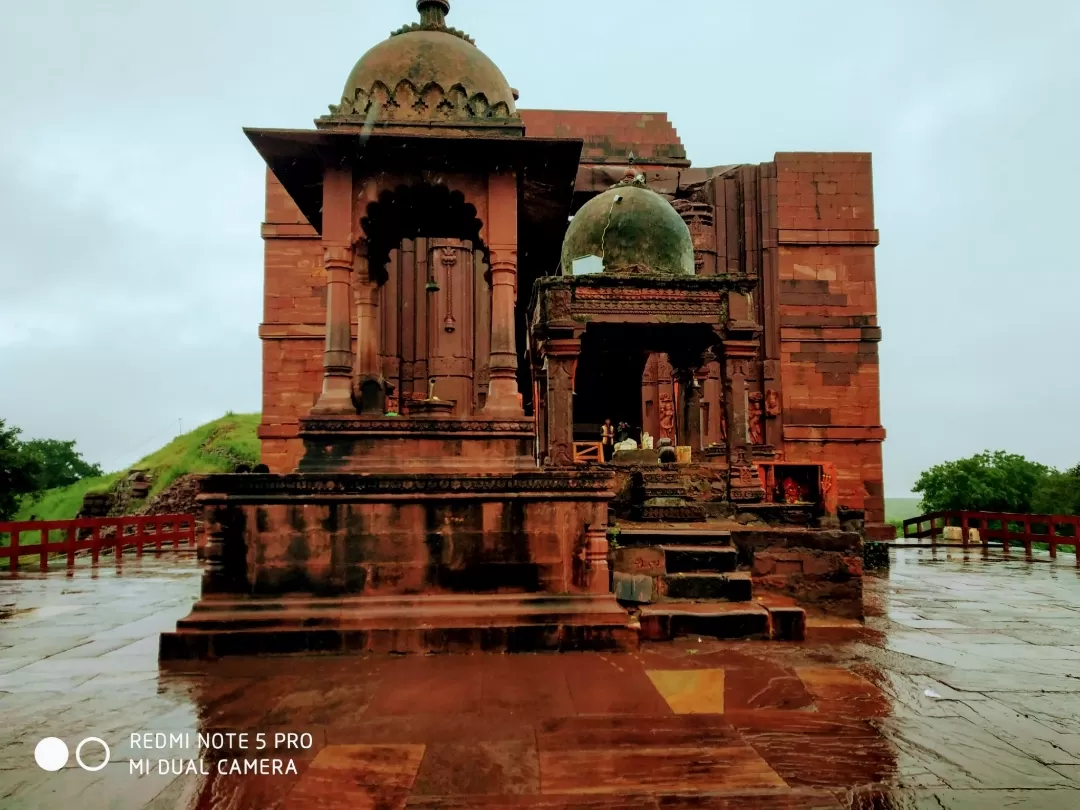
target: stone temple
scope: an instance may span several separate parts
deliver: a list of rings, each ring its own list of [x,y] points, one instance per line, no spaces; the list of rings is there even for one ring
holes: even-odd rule
[[[449,0],[419,0],[419,17],[361,56],[338,102],[308,130],[249,129],[246,134],[267,165],[263,347],[262,472],[211,476],[201,483],[208,538],[202,598],[161,644],[162,659],[276,652],[622,649],[687,631],[729,637],[800,638],[806,610],[862,616],[862,538],[885,538],[874,263],[875,244],[870,155],[855,153],[781,153],[763,164],[694,168],[665,114],[518,109],[519,93],[465,33],[448,26]]]

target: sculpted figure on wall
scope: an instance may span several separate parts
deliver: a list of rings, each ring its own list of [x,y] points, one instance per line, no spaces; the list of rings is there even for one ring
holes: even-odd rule
[[[672,396],[666,392],[660,392],[660,398],[659,415],[661,438],[665,438],[674,440],[674,423],[675,411]]]
[[[749,407],[747,419],[748,423],[748,436],[749,442],[753,445],[759,445],[764,444],[763,415],[763,395],[758,392],[749,393]]]

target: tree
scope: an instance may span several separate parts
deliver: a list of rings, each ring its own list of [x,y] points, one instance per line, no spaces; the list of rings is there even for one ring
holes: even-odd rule
[[[4,420],[0,418],[0,521],[10,520],[18,510],[20,500],[23,495],[36,491],[38,487],[38,478],[41,472],[40,463],[36,456],[25,451],[25,446],[18,438],[21,432],[17,427],[7,427]]]
[[[43,490],[70,485],[84,478],[104,475],[103,469],[99,465],[86,462],[75,448],[75,441],[64,441],[52,439],[38,439],[23,443],[24,451],[37,459],[40,469],[36,489]]]
[[[1037,487],[1032,498],[1032,511],[1038,514],[1059,515],[1067,515],[1080,514],[1080,465],[1066,472],[1050,471]]]
[[[1001,512],[1031,513],[1035,491],[1051,472],[1050,468],[1019,455],[998,451],[985,451],[970,458],[942,463],[922,472],[913,489],[922,495],[921,508],[926,511],[963,510]]]

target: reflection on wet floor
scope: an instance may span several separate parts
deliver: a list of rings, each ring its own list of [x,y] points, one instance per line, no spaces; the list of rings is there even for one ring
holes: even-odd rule
[[[863,808],[1080,808],[1080,577],[1070,557],[1032,563],[971,554],[898,550],[887,579],[867,579],[869,618],[865,626],[845,620],[812,619],[806,643],[724,642],[695,638],[645,646],[639,653],[500,656],[234,659],[158,669],[156,633],[173,627],[197,596],[199,572],[190,558],[126,562],[121,574],[110,568],[0,580],[0,800],[2,808],[451,808],[531,808],[535,810]],[[111,762],[94,773],[70,763],[55,774],[34,765],[34,745],[44,736],[62,737],[71,748],[91,734],[111,745]],[[176,736],[164,749],[132,744],[132,732],[248,732],[208,752],[196,740]],[[190,763],[207,773],[179,773]],[[102,761],[96,748],[87,764]]]

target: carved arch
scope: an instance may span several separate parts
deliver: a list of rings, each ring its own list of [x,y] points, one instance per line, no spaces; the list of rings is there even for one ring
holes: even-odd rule
[[[383,190],[376,201],[370,202],[359,223],[368,243],[369,269],[372,279],[382,283],[386,280],[386,266],[391,251],[395,249],[406,239],[429,238],[454,239],[471,242],[484,256],[486,261],[490,262],[489,250],[483,240],[483,222],[478,216],[476,206],[468,202],[461,191],[453,190],[442,184],[424,184],[413,185],[402,184],[391,190]]]

